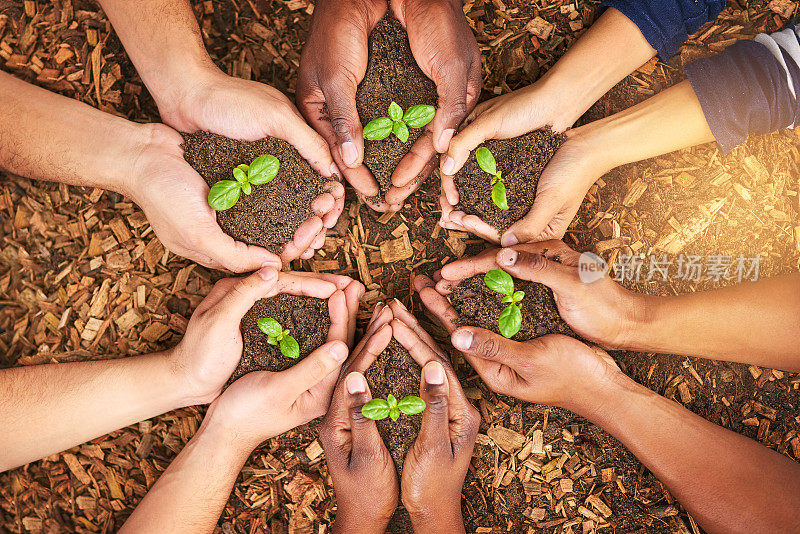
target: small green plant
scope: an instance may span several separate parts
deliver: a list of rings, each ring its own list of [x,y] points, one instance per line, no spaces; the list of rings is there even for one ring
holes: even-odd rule
[[[235,205],[239,199],[241,191],[249,195],[253,185],[261,185],[272,181],[278,173],[280,164],[278,159],[272,155],[261,155],[253,160],[250,165],[242,164],[233,169],[234,180],[220,180],[211,187],[208,197],[208,203],[211,208],[217,211],[227,210]]]
[[[426,403],[420,398],[416,396],[407,396],[399,401],[390,393],[386,399],[377,398],[366,403],[362,408],[362,415],[373,420],[381,420],[390,417],[393,421],[397,421],[401,413],[408,415],[413,415],[421,413],[426,408]]]
[[[295,338],[289,335],[289,330],[284,329],[278,321],[272,318],[262,318],[257,321],[258,328],[268,336],[268,343],[272,345],[278,345],[282,354],[287,357],[293,359],[299,358],[299,345]]]
[[[476,159],[481,169],[491,175],[492,196],[492,200],[497,207],[503,210],[508,210],[506,191],[501,171],[497,170],[496,160],[490,151],[485,147],[480,147],[476,152]]]
[[[503,295],[502,302],[509,304],[501,313],[498,320],[500,333],[505,337],[510,339],[520,330],[522,319],[520,304],[526,294],[522,291],[515,291],[512,277],[503,270],[491,270],[484,276],[484,281],[488,288]]]
[[[435,114],[435,108],[430,105],[415,105],[409,108],[404,113],[401,107],[395,102],[391,102],[388,111],[389,117],[379,117],[369,122],[363,129],[363,138],[370,140],[382,140],[388,137],[392,132],[401,142],[406,142],[409,136],[409,132],[408,128],[421,128],[428,124],[433,118]]]

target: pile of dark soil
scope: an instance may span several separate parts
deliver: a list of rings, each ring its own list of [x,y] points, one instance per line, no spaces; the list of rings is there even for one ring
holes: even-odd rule
[[[182,134],[184,139],[183,147],[185,159],[203,178],[210,187],[219,180],[233,180],[233,168],[241,164],[250,164],[258,155],[269,154],[276,156],[280,162],[280,169],[277,176],[267,184],[253,186],[251,195],[241,193],[238,202],[230,209],[217,212],[217,220],[223,231],[238,241],[263,247],[278,255],[282,251],[285,243],[291,241],[297,228],[313,215],[309,204],[318,196],[322,194],[325,178],[315,171],[293,146],[282,140],[268,137],[254,142],[241,141],[202,131],[190,134]]]
[[[399,400],[408,395],[419,395],[420,387],[421,368],[402,345],[393,338],[387,347],[365,373],[373,398],[386,398],[390,393]],[[396,422],[388,418],[377,422],[377,428],[392,457],[398,472],[398,477],[402,476],[403,462],[408,451],[416,439],[421,427],[422,415],[409,415],[402,414]],[[413,530],[408,512],[400,505],[391,520],[387,532],[393,534],[411,534]]]
[[[368,67],[364,78],[357,90],[356,99],[357,110],[363,125],[376,118],[388,116],[388,107],[393,100],[405,111],[413,105],[424,104],[436,106],[438,100],[435,85],[420,69],[413,57],[406,32],[392,14],[388,13],[377,25],[370,35]],[[409,128],[409,138],[404,144],[392,133],[386,139],[377,141],[365,140],[364,163],[374,175],[383,195],[391,185],[391,177],[397,165],[423,133],[424,128]]]
[[[241,322],[241,328],[244,346],[242,357],[239,364],[230,379],[229,383],[252,371],[264,370],[278,372],[287,369],[325,343],[330,323],[327,300],[312,297],[281,294],[274,297],[260,300],[246,313]],[[268,343],[268,336],[260,330],[257,324],[258,319],[267,317],[275,318],[296,339],[300,347],[300,358],[296,360],[288,358],[281,353],[279,347]]]
[[[505,184],[509,209],[503,210],[496,206],[492,200],[491,176],[479,167],[475,154],[478,149],[472,151],[464,166],[457,172],[454,178],[459,194],[459,204],[457,208],[471,215],[476,215],[502,233],[528,213],[534,201],[540,175],[547,164],[566,139],[564,134],[554,133],[549,126],[515,138],[502,140],[487,140],[481,146],[487,147],[494,157]]]
[[[520,304],[523,318],[520,331],[512,338],[517,341],[525,341],[547,334],[555,333],[575,336],[574,333],[558,314],[552,291],[547,286],[534,282],[519,280],[514,278],[514,288],[525,292],[525,297]],[[462,326],[474,326],[484,328],[499,334],[498,323],[499,315],[507,305],[501,302],[502,295],[489,289],[484,282],[484,274],[478,274],[461,282],[449,296],[449,300],[459,315],[458,324]]]

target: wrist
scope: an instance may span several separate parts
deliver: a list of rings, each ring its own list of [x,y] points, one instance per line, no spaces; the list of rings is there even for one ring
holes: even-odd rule
[[[336,515],[332,530],[333,534],[351,534],[357,532],[360,534],[384,534],[388,526],[390,520],[393,514],[394,508],[386,514],[381,514],[369,517],[364,513],[369,507],[351,511],[348,507],[338,504]]]
[[[462,513],[460,505],[460,493],[458,503],[444,504],[438,503],[435,509],[413,512],[409,511],[410,516],[415,534],[437,534],[443,532],[457,534],[465,532]]]

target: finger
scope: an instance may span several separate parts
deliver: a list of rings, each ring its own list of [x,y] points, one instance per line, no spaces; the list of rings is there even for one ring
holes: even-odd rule
[[[328,300],[328,308],[330,323],[326,340],[329,342],[338,340],[347,343],[348,337],[349,319],[350,315],[347,307],[346,294],[342,291],[337,289]]]
[[[448,332],[452,333],[457,327],[458,314],[447,299],[429,284],[433,281],[428,279],[417,282],[415,279],[415,286],[425,307],[431,312]]]
[[[459,201],[459,194],[453,176],[448,174],[440,173],[441,179],[441,184],[442,192],[448,203],[451,207],[457,205]]]
[[[439,153],[447,152],[450,142],[459,126],[466,116],[468,111],[467,102],[468,66],[461,62],[451,62],[444,76],[435,76],[434,83],[436,84],[438,99],[438,108],[430,127],[432,132],[435,150]]]
[[[345,79],[334,78],[320,84],[327,104],[329,117],[338,147],[341,160],[347,168],[356,168],[362,164],[364,147],[361,122],[356,109],[356,86]]]
[[[315,250],[316,249],[310,248],[305,251],[299,256],[299,259],[307,260],[312,258],[314,256]]]
[[[395,319],[403,323],[408,327],[424,342],[433,350],[443,358],[446,358],[446,354],[433,339],[428,332],[424,330],[415,316],[397,299],[393,299],[389,304]]]
[[[333,228],[336,224],[343,211],[345,200],[345,189],[343,184],[338,181],[326,182],[323,188],[334,197],[334,206],[323,217],[323,224],[325,228]]]
[[[338,288],[335,284],[327,280],[292,272],[280,272],[278,278],[278,280],[270,294],[272,296],[283,293],[301,296],[313,297],[323,299],[328,299]]]
[[[497,363],[505,365],[513,369],[517,368],[521,360],[520,349],[521,344],[482,328],[472,327],[460,327],[451,334],[451,341],[454,347],[460,351],[465,357],[477,358],[484,361]]]
[[[441,268],[441,275],[444,280],[453,281],[459,281],[467,279],[477,274],[485,273],[491,270],[498,268],[496,261],[496,256],[497,248],[492,247],[474,257],[465,258],[449,263]]]
[[[312,201],[310,207],[313,213],[321,218],[330,211],[332,210],[335,204],[335,198],[329,193],[325,192]]]
[[[224,278],[215,283],[211,290],[196,308],[194,313],[202,313],[215,306],[229,293],[232,286],[238,282],[239,278],[233,277]]]
[[[459,220],[455,220],[469,232],[478,236],[488,241],[495,243],[500,243],[500,235],[497,229],[493,227],[475,215],[465,215]]]
[[[264,265],[272,265],[277,269],[281,268],[281,261],[278,256],[263,248],[237,241],[220,230],[207,234],[202,240],[203,250],[199,251],[231,271],[237,273],[252,271],[257,269]]]
[[[374,458],[374,452],[385,446],[378,432],[376,422],[363,415],[361,410],[364,405],[372,399],[371,393],[365,377],[359,372],[350,372],[345,379],[345,386],[347,394],[346,401],[346,407],[348,411],[351,431],[352,451],[352,456],[361,456],[366,459]]]
[[[323,227],[313,240],[310,248],[315,251],[315,250],[319,249],[324,245],[326,233],[326,229]]]
[[[347,309],[347,332],[346,341],[349,347],[353,347],[355,334],[357,313],[359,308],[361,299],[366,291],[364,285],[357,281],[352,280],[344,290]]]
[[[281,254],[281,258],[284,263],[288,263],[294,259],[298,258],[305,251],[310,248],[313,241],[317,235],[323,228],[322,219],[317,216],[313,216],[302,223],[295,232],[292,241],[285,244],[283,252]]]
[[[446,155],[441,158],[440,165],[440,169],[443,174],[453,175],[460,170],[470,155],[471,151],[475,149],[487,139],[493,138],[497,133],[497,126],[491,113],[485,113],[480,115],[452,138],[450,142]]]
[[[343,341],[332,341],[326,343],[288,369],[277,374],[280,378],[280,382],[286,393],[293,399],[298,397],[324,380],[333,373],[337,372],[349,354],[349,349]]]
[[[291,275],[295,277],[317,279],[326,281],[334,284],[337,289],[343,290],[354,281],[349,276],[326,273],[320,273],[301,271],[290,271]]]
[[[426,129],[423,133],[412,146],[410,150],[397,165],[392,175],[392,185],[401,189],[409,184],[416,185],[415,189],[430,175],[437,162],[437,155],[433,145],[432,132]]]
[[[418,439],[428,447],[432,448],[438,445],[446,444],[450,450],[449,413],[449,393],[448,378],[442,365],[435,360],[423,366],[420,387],[420,397],[424,400],[426,405],[422,415],[421,427]]]
[[[541,283],[551,288],[555,293],[560,294],[573,290],[576,284],[581,284],[577,269],[554,261],[549,260],[540,254],[532,254],[507,248],[498,251],[496,259],[501,268],[513,276],[519,279]]]
[[[550,195],[543,194],[537,196],[531,209],[523,218],[513,224],[502,236],[500,243],[504,246],[512,246],[520,243],[524,243],[534,241],[541,235],[563,207],[563,201]]]
[[[392,338],[392,327],[388,324],[383,324],[370,337],[366,339],[363,347],[347,366],[347,371],[357,371],[362,373],[366,371],[383,351],[385,350]]]
[[[329,146],[325,139],[321,136],[301,118],[292,106],[293,113],[286,113],[286,120],[279,121],[274,136],[286,141],[296,148],[302,157],[307,160],[312,167],[324,177],[330,177],[338,169],[331,155]]]
[[[271,267],[264,267],[249,276],[237,279],[226,294],[219,302],[220,316],[231,323],[235,322],[237,327],[242,318],[259,299],[267,297],[274,289],[279,278],[279,272]]]

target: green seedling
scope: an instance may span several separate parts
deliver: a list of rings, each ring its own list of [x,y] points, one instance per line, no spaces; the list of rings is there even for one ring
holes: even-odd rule
[[[362,415],[373,420],[382,420],[389,416],[394,422],[399,418],[401,413],[408,415],[413,415],[421,413],[426,408],[426,403],[420,398],[416,396],[407,396],[399,401],[390,393],[386,399],[377,398],[366,403],[362,408]]]
[[[498,320],[500,333],[505,337],[510,339],[520,330],[522,319],[520,303],[526,294],[522,291],[515,291],[512,277],[503,270],[492,270],[485,274],[484,281],[488,288],[503,295],[502,302],[509,304],[501,313]]]
[[[227,210],[235,205],[239,199],[241,192],[249,195],[252,190],[252,186],[265,184],[273,180],[278,173],[280,164],[278,159],[272,155],[261,155],[253,160],[250,165],[242,164],[233,169],[234,180],[220,180],[211,187],[208,197],[208,203],[211,208],[217,211]]]
[[[490,151],[485,147],[480,147],[476,152],[476,159],[481,169],[491,175],[491,182],[492,190],[491,194],[493,203],[499,208],[503,210],[508,210],[506,191],[501,171],[497,170],[496,160]]]
[[[433,118],[435,114],[435,108],[430,105],[415,105],[409,108],[403,113],[402,109],[396,102],[392,102],[388,109],[388,117],[379,117],[369,122],[363,129],[363,138],[370,140],[382,140],[388,137],[392,132],[401,142],[406,142],[409,136],[409,132],[408,128],[421,128],[427,125]]]
[[[272,318],[262,318],[257,321],[258,328],[268,336],[268,343],[272,345],[278,345],[282,354],[287,357],[293,359],[299,358],[299,345],[295,338],[289,335],[289,330],[284,329],[278,321]]]

